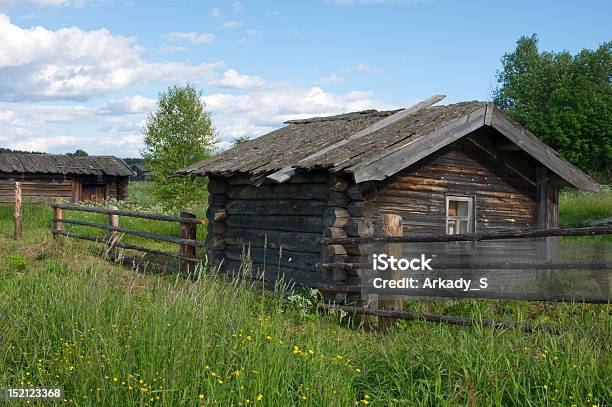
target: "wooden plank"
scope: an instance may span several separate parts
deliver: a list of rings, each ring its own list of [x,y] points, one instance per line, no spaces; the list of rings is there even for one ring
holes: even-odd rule
[[[197,241],[197,224],[182,222],[180,225],[180,237],[185,241]],[[181,257],[196,258],[196,246],[185,244],[180,244],[179,249],[179,254]],[[190,272],[190,262],[183,260],[179,261],[179,270],[183,272]],[[196,215],[192,213],[184,211],[180,213],[180,217],[184,219],[196,219]]]
[[[98,213],[110,215],[115,215],[133,217],[154,220],[183,223],[202,224],[207,222],[203,219],[199,219],[183,218],[176,216],[161,215],[143,212],[134,211],[114,210],[104,208],[80,206],[76,205],[70,205],[55,202],[52,206],[59,209],[86,212]]]
[[[168,242],[181,245],[187,245],[201,247],[205,245],[202,242],[194,239],[185,239],[161,235],[153,233],[120,227],[116,227],[97,223],[72,219],[58,219],[54,218],[54,222],[59,222],[63,224],[71,224],[90,227],[134,235],[155,240]],[[59,207],[58,210],[62,210]]]
[[[202,261],[199,259],[181,256],[175,253],[167,252],[155,249],[147,248],[140,246],[116,241],[114,244],[115,247],[127,250],[131,250],[143,252],[145,253],[175,258],[187,261],[196,262]],[[52,232],[54,235],[58,235],[105,244],[107,243],[106,238],[97,236],[84,235],[72,232],[69,232],[62,230]]]
[[[426,108],[444,99],[446,95],[434,95],[416,104],[390,116],[352,135],[345,139],[339,141],[299,161],[296,166],[298,167],[306,162],[317,158],[333,150],[372,133],[404,118],[424,108]],[[292,177],[296,172],[295,166],[288,166],[266,177],[266,179],[274,182],[281,183],[286,181]]]
[[[324,238],[319,241],[319,244],[326,245],[335,245],[375,243],[425,242],[442,242],[475,241],[527,238],[535,238],[557,236],[584,236],[607,235],[612,234],[612,227],[588,227],[584,228],[564,228],[543,230],[509,231],[481,233],[448,235],[412,235],[397,237],[366,237],[344,238]]]
[[[244,228],[249,229],[256,225],[258,229],[289,231],[293,231],[297,230],[309,233],[321,233],[325,225],[324,221],[322,216],[281,215],[247,215],[235,214],[227,216],[225,220],[225,224],[231,227],[238,228]]]
[[[259,264],[265,264],[271,267],[279,267],[284,268],[289,267],[309,271],[315,270],[315,266],[319,259],[319,254],[293,251],[289,250],[281,250],[268,248],[228,245],[225,249],[226,258],[240,262],[247,253],[250,255],[251,260]]]
[[[354,174],[355,182],[358,183],[369,181],[380,181],[396,173],[445,146],[476,130],[484,125],[484,118],[486,110],[486,106],[484,106],[452,122],[438,130],[423,136],[416,140],[411,140],[406,144],[401,144],[397,146],[390,152],[388,148],[382,153],[376,156],[365,165],[354,168]]]
[[[292,232],[252,229],[237,229],[229,228],[225,231],[224,238],[226,244],[239,246],[248,245],[255,247],[268,247],[274,249],[279,249],[281,248],[296,251],[303,252],[320,253],[320,248],[317,243],[322,234],[318,233],[304,233],[297,231]]]
[[[14,198],[15,202],[14,217],[14,236],[15,240],[20,240],[22,236],[22,191],[20,182],[15,182],[14,189]]]
[[[398,237],[403,236],[403,228],[401,216],[394,214],[385,214],[382,218],[382,233],[384,237]],[[402,311],[403,307],[403,296],[381,294],[379,301],[379,307],[384,310]],[[378,318],[378,326],[379,330],[386,332],[398,319],[384,315]],[[391,243],[386,246],[385,253],[399,260],[402,256],[402,246],[396,243]],[[399,280],[400,274],[399,270],[384,272],[380,274],[381,277],[388,280],[390,279]]]
[[[320,183],[316,183],[310,184],[304,183],[302,184],[272,185],[268,184],[257,187],[248,185],[234,186],[230,186],[227,191],[227,197],[231,199],[252,200],[258,199],[265,200],[290,199],[299,200],[323,200],[327,198],[327,185]]]

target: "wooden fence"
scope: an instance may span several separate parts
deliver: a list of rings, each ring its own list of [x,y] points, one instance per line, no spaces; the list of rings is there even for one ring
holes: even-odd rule
[[[196,247],[204,247],[204,242],[197,240],[197,225],[205,224],[205,220],[196,218],[194,214],[187,212],[181,212],[180,216],[161,215],[143,212],[119,210],[115,207],[108,208],[88,207],[65,204],[60,201],[52,203],[53,211],[53,225],[52,232],[55,238],[62,236],[96,242],[106,244],[110,255],[117,259],[115,249],[117,248],[177,259],[179,263],[179,270],[188,270],[190,266],[200,261],[196,256]],[[169,236],[121,227],[119,222],[120,216],[168,222],[174,222],[180,224],[180,237]],[[122,242],[118,239],[120,233],[133,235],[153,240],[175,244],[179,246],[179,253],[174,253]],[[108,224],[65,218],[65,211],[73,211],[91,213],[104,214],[108,216]],[[90,227],[104,230],[108,233],[104,237],[81,234],[64,230],[66,224]],[[122,259],[137,263],[143,263],[143,260],[124,256]]]
[[[565,228],[523,231],[504,231],[481,233],[446,235],[403,235],[401,216],[385,213],[382,220],[382,236],[347,238],[322,238],[319,242],[322,246],[339,245],[358,245],[380,243],[385,244],[385,252],[397,258],[401,257],[401,243],[426,242],[472,242],[508,239],[545,238],[564,236],[588,236],[612,234],[612,227]],[[417,319],[461,325],[467,325],[475,323],[471,318],[411,313],[403,311],[403,299],[407,294],[406,290],[396,290],[385,290],[385,295],[378,303],[378,308],[362,307],[334,304],[321,304],[320,307],[326,309],[339,309],[357,315],[373,315],[378,317],[379,329],[385,331],[398,319],[410,320]],[[525,269],[548,270],[554,269],[561,270],[579,269],[584,270],[612,270],[612,261],[597,260],[529,260],[485,262],[460,265],[452,262],[436,263],[436,270],[455,270],[465,268],[476,270],[518,270]],[[515,293],[460,292],[449,289],[431,293],[410,290],[410,296],[427,297],[490,299],[568,302],[578,302],[600,304],[608,304],[612,302],[610,298],[590,296],[550,295]],[[316,264],[317,270],[343,270],[362,271],[368,267],[361,263],[353,263],[333,262],[333,256],[324,256],[330,261]],[[363,292],[363,286],[321,284],[316,288],[325,292],[341,294],[359,294]],[[529,332],[538,328],[531,325],[485,320],[478,322],[484,325],[498,327],[511,325]],[[399,272],[388,272],[384,278],[396,278]]]

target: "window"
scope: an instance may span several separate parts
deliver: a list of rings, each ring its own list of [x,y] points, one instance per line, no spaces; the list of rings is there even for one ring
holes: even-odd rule
[[[453,234],[474,233],[473,198],[461,196],[446,196],[446,234]]]

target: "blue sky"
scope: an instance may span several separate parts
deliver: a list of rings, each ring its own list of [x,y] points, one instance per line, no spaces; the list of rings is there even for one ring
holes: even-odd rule
[[[541,50],[568,50],[574,53],[585,47],[592,48],[612,38],[612,2],[514,1],[510,2],[431,0],[202,1],[198,0],[0,0],[0,146],[5,147],[61,153],[81,148],[93,154],[137,155],[142,146],[142,126],[148,112],[155,107],[155,97],[168,86],[189,80],[204,91],[204,97],[224,148],[237,136],[258,136],[281,126],[284,120],[373,108],[400,108],[439,92],[448,95],[443,103],[490,98],[501,55],[513,49],[518,36],[538,33]]]

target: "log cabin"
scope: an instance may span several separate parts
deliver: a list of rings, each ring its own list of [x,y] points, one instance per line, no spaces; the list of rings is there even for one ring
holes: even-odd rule
[[[381,214],[399,214],[402,218],[404,234],[444,234],[553,228],[558,226],[558,199],[560,187],[573,187],[596,192],[599,185],[534,135],[511,120],[493,104],[474,101],[434,106],[444,96],[434,96],[410,108],[394,111],[369,110],[327,117],[317,117],[287,121],[286,126],[178,171],[183,176],[209,176],[208,226],[207,249],[210,263],[238,269],[246,246],[254,269],[267,267],[266,276],[275,279],[279,273],[288,279],[307,285],[327,282],[352,285],[360,282],[358,273],[348,270],[317,271],[315,266],[323,258],[351,264],[368,262],[368,249],[363,246],[319,246],[321,237],[350,237],[371,236],[379,233]],[[483,241],[482,252],[493,256],[508,252],[508,248],[487,246]]]
[[[128,199],[128,186],[129,178],[134,173],[123,160],[110,156],[90,156],[82,157],[61,155],[41,154],[10,153],[0,155],[0,202],[14,202],[14,183],[19,180],[22,184],[22,194],[24,201],[39,202],[46,202],[56,198],[61,198],[73,201],[86,201],[99,202],[109,198],[124,200]]]

